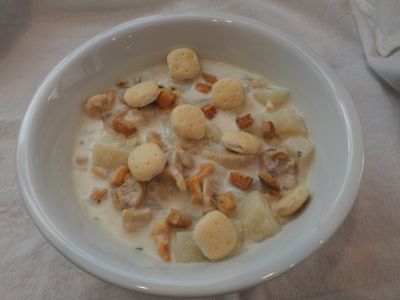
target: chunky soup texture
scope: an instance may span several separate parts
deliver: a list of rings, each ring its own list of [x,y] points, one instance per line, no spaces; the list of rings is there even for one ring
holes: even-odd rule
[[[309,190],[306,183],[314,148],[308,137],[305,121],[296,111],[287,88],[277,86],[260,76],[237,67],[214,61],[200,60],[192,49],[180,48],[169,52],[165,64],[153,66],[125,77],[108,90],[92,96],[84,104],[84,114],[73,152],[73,175],[77,196],[87,214],[114,238],[115,242],[120,242],[137,251],[168,261],[186,263],[191,262],[216,261],[231,257],[279,233],[282,226],[293,218],[309,199]]]

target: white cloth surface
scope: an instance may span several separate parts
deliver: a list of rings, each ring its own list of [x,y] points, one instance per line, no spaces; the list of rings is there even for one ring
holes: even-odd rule
[[[368,63],[373,70],[400,93],[400,0],[353,0],[353,13],[357,23],[358,28]]]
[[[214,299],[400,299],[400,152],[400,106],[399,95],[370,71],[366,62],[348,0],[318,0],[296,1],[287,0],[255,1],[180,0],[162,1],[145,0],[137,1],[122,0],[112,1],[54,1],[2,0],[0,4],[0,238],[0,299],[159,299],[122,289],[99,280],[79,269],[63,257],[43,238],[30,219],[18,190],[15,168],[15,147],[18,128],[24,113],[36,88],[55,64],[82,43],[97,34],[119,23],[150,14],[201,9],[238,14],[264,22],[287,32],[312,48],[335,70],[351,94],[359,112],[365,136],[366,161],[364,175],[357,200],[347,219],[330,241],[299,266],[272,281],[239,293],[216,297]]]

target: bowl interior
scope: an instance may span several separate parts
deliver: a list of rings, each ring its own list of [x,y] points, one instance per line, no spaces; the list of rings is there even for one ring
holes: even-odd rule
[[[88,271],[102,278],[125,287],[138,289],[152,293],[182,295],[214,294],[243,288],[261,281],[289,268],[304,258],[331,234],[344,217],[353,199],[342,200],[343,187],[347,179],[352,157],[351,135],[344,105],[324,70],[315,64],[309,56],[286,38],[278,35],[271,29],[232,18],[218,17],[183,16],[147,19],[124,24],[84,45],[65,60],[52,72],[38,91],[25,121],[29,125],[22,129],[20,164],[24,164],[21,180],[29,209],[39,227],[49,240],[68,257]],[[187,46],[195,49],[201,58],[218,60],[254,71],[289,89],[293,100],[298,110],[305,118],[311,137],[316,147],[315,159],[311,172],[309,184],[312,194],[312,200],[301,215],[283,227],[282,232],[237,256],[231,259],[216,263],[186,264],[167,264],[128,249],[113,241],[87,217],[75,198],[71,177],[71,167],[72,143],[82,115],[82,105],[90,95],[108,88],[113,82],[121,76],[154,64],[164,62],[168,51],[176,46]],[[336,219],[332,219],[333,214],[340,214]],[[207,286],[207,290],[195,289]]]

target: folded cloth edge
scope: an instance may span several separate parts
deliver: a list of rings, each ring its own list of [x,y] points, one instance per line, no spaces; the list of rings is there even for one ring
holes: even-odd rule
[[[370,68],[374,71],[383,79],[397,91],[400,92],[400,52],[398,51],[393,53],[387,57],[380,56],[376,48],[374,29],[371,20],[371,16],[366,15],[357,4],[358,1],[354,0],[351,3],[353,15],[355,19],[360,36],[366,58]]]

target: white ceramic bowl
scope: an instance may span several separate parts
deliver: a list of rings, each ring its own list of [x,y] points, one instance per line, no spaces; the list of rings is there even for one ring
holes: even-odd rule
[[[326,242],[343,221],[350,209],[358,191],[363,165],[363,146],[360,122],[351,98],[333,72],[311,51],[285,34],[265,25],[237,16],[194,13],[178,15],[154,16],[128,22],[99,35],[80,47],[63,60],[52,70],[36,92],[28,109],[21,127],[17,153],[17,164],[20,186],[27,207],[36,225],[51,244],[76,265],[99,278],[123,287],[151,294],[182,296],[214,295],[240,290],[266,281],[293,267]],[[215,263],[183,264],[170,264],[131,251],[115,243],[87,217],[74,196],[71,174],[71,145],[82,114],[82,105],[89,96],[109,86],[118,76],[155,63],[164,62],[168,51],[177,46],[188,46],[196,50],[200,57],[219,60],[255,71],[290,89],[295,105],[304,116],[316,148],[316,154],[309,183],[313,196],[306,210],[297,218],[283,227],[282,232],[234,258]]]

